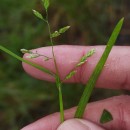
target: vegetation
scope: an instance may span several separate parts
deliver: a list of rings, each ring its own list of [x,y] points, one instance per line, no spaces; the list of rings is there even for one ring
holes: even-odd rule
[[[42,81],[38,81],[26,75],[21,68],[21,64],[17,61],[9,56],[5,55],[6,54],[1,53],[0,58],[3,60],[0,63],[0,79],[1,77],[0,86],[0,111],[1,115],[0,120],[1,128],[4,129],[17,130],[22,126],[30,122],[36,118],[41,117],[41,115],[46,115],[55,111],[58,110],[57,106],[58,103],[57,98],[58,94],[54,87],[50,87],[54,84],[44,82],[44,86]],[[18,54],[21,48],[34,48],[38,46],[45,46],[49,44],[44,42],[48,39],[46,27],[36,19],[34,20],[31,13],[31,8],[38,8],[39,11],[41,7],[38,1],[33,1],[31,4],[26,1],[14,1],[10,2],[9,0],[3,1],[1,3],[1,8],[0,15],[2,16],[0,22],[1,38],[0,40],[2,45],[7,46],[14,52]],[[53,1],[54,6],[50,12],[51,15],[54,9],[57,13],[53,15],[55,16],[49,21],[53,21],[52,25],[54,29],[59,26],[69,24],[74,28],[74,32],[70,31],[63,39],[67,39],[64,41],[62,41],[61,38],[55,40],[63,42],[73,41],[75,36],[76,41],[74,41],[74,44],[83,40],[85,42],[89,43],[101,41],[104,42],[106,38],[105,39],[104,35],[108,36],[105,31],[110,20],[108,18],[105,22],[105,18],[95,13],[90,9],[94,4],[92,1],[84,4],[77,0],[77,2],[73,1],[69,4],[67,3],[72,1],[59,1],[57,2]],[[82,89],[81,85],[66,85],[63,89],[65,97],[64,96],[65,102],[65,109],[71,106],[76,105],[79,98],[82,92],[83,87]],[[103,10],[106,7],[112,7],[114,15],[115,6],[111,2],[107,1],[108,5],[98,4],[103,8],[102,12],[107,15],[111,15]],[[81,14],[79,18],[75,19],[77,15],[75,10],[80,7],[77,5],[86,6],[81,9],[84,9],[83,12],[78,12]],[[92,21],[98,19],[100,19],[97,27],[94,23],[91,26]],[[66,14],[67,21],[62,21],[60,18]],[[70,93],[70,90],[73,90],[73,86],[75,87],[75,93]],[[106,23],[101,25],[99,23],[101,22],[100,17],[102,17],[102,23]],[[77,96],[73,101],[74,95],[79,95],[79,97]],[[85,11],[86,7],[88,7],[89,11]],[[98,26],[102,26],[100,30],[99,32]],[[56,9],[57,6],[59,6],[60,10]],[[87,30],[82,30],[85,26]],[[67,100],[71,98],[73,102]],[[68,6],[75,5],[73,8]],[[88,15],[84,12],[91,13]],[[90,38],[86,40],[86,36]],[[110,97],[109,92],[106,92]],[[88,25],[90,29],[87,29]],[[99,94],[99,91],[95,92]],[[20,117],[20,120],[16,120]],[[71,33],[71,38],[70,35],[69,33]],[[99,97],[94,98],[98,99]],[[110,32],[108,29],[108,33]],[[95,31],[95,33],[92,32]]]

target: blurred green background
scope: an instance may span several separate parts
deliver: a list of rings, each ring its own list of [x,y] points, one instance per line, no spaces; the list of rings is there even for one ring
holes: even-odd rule
[[[70,31],[55,40],[56,44],[62,44],[85,45],[94,45],[98,44],[102,45],[106,43],[114,27],[117,22],[121,17],[125,17],[125,22],[122,31],[118,40],[117,45],[130,45],[130,0],[64,0],[51,0],[51,5],[49,11],[49,17],[51,26],[53,30],[65,25],[70,25],[71,27]],[[17,130],[26,125],[36,120],[37,119],[54,112],[59,111],[58,96],[57,90],[54,84],[43,81],[39,81],[27,75],[23,70],[20,62],[6,54],[0,51],[0,130]],[[44,14],[44,10],[42,8],[40,0],[34,0],[30,1],[24,0],[20,1],[16,0],[0,0],[0,44],[8,48],[17,54],[22,56],[23,55],[18,51],[22,48],[30,49],[35,48],[42,46],[48,46],[48,32],[45,24],[34,16],[31,9],[36,9]],[[64,103],[65,109],[75,106],[78,102],[83,90],[83,85],[79,84],[67,84],[63,86]],[[113,90],[95,89],[91,98],[91,101],[97,100],[109,97],[113,95],[118,95],[126,92],[122,90]]]

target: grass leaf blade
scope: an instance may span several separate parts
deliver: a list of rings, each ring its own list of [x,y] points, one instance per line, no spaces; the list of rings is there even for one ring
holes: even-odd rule
[[[111,114],[108,110],[104,109],[100,119],[100,123],[104,124],[105,123],[109,122],[109,121],[113,120],[113,118]]]
[[[118,23],[115,28],[108,42],[104,52],[98,63],[95,68],[91,76],[90,75],[90,79],[89,79],[81,98],[76,112],[75,115],[76,118],[82,118],[83,115],[87,104],[88,102],[94,87],[99,76],[103,68],[106,61],[113,46],[116,41],[117,38],[121,29],[124,19],[123,17]]]
[[[56,75],[55,74],[49,70],[45,68],[44,68],[41,66],[35,63],[24,59],[20,57],[14,53],[4,47],[0,45],[0,50],[4,51],[5,52],[15,58],[30,65],[48,74],[52,76]]]

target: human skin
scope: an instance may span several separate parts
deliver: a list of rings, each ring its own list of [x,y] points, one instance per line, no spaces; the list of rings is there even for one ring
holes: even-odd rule
[[[89,103],[85,111],[84,116],[84,120],[88,120],[93,122],[103,127],[108,130],[129,130],[130,128],[130,105],[129,100],[130,102],[130,96],[122,95],[121,96],[117,96],[103,100],[91,103]],[[65,82],[77,83],[81,83],[85,84],[88,80],[100,58],[105,48],[105,46],[73,46],[61,45],[63,46],[55,46],[54,49],[56,59],[58,68],[59,70],[60,78],[63,79],[73,68],[83,55],[87,53],[90,49],[94,48],[96,49],[96,53],[87,60],[85,64],[78,68],[75,76]],[[130,47],[126,46],[114,46],[110,54],[102,72],[97,81],[96,86],[97,87],[109,89],[121,89],[130,90]],[[59,117],[59,113],[54,113],[54,114],[44,117],[33,123],[23,128],[22,130],[56,130],[60,123]],[[50,81],[54,82],[54,78],[24,63],[23,62],[23,67],[26,72],[30,75],[38,79]],[[45,61],[44,62],[43,57],[39,57],[31,60],[42,66],[47,68],[52,71],[55,72],[55,67],[53,61],[54,60]],[[101,114],[104,109],[106,109],[111,112],[113,116],[113,120],[108,123],[104,124],[100,124],[99,121]],[[49,57],[52,57],[52,54],[51,47],[45,47],[33,50],[34,52],[37,50],[38,53],[43,54]],[[70,109],[65,111],[65,120],[70,119],[74,117],[74,115],[76,108],[72,108]],[[26,55],[24,55],[24,58],[26,58]]]

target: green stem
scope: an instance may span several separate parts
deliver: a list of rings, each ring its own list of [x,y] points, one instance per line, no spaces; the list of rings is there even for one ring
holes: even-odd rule
[[[56,69],[56,73],[59,78],[59,73],[56,60],[54,52],[53,41],[53,40],[51,36],[51,32],[50,25],[48,19],[48,13],[46,9],[46,21],[48,28],[50,40],[52,47],[52,53],[54,60],[55,67]]]
[[[52,53],[54,60],[55,67],[56,69],[56,73],[59,78],[59,73],[56,60],[54,52],[53,41],[51,37],[51,32],[49,22],[47,21],[48,28],[50,37],[50,39],[52,47]]]
[[[48,13],[46,9],[46,21],[48,28],[50,40],[52,47],[52,53],[54,61],[56,72],[56,83],[58,90],[59,94],[59,98],[60,110],[60,118],[62,123],[64,120],[64,115],[63,102],[62,94],[61,83],[60,77],[57,64],[54,52],[53,41],[52,37],[51,36],[51,32],[50,25],[48,19]]]
[[[64,113],[63,102],[62,91],[62,87],[60,83],[60,86],[58,88],[59,93],[59,97],[60,109],[60,116],[61,124],[64,120]]]
[[[53,59],[45,55],[37,53],[36,51],[36,53],[32,52],[30,53],[34,54],[38,54],[40,56],[44,57],[48,59]]]

